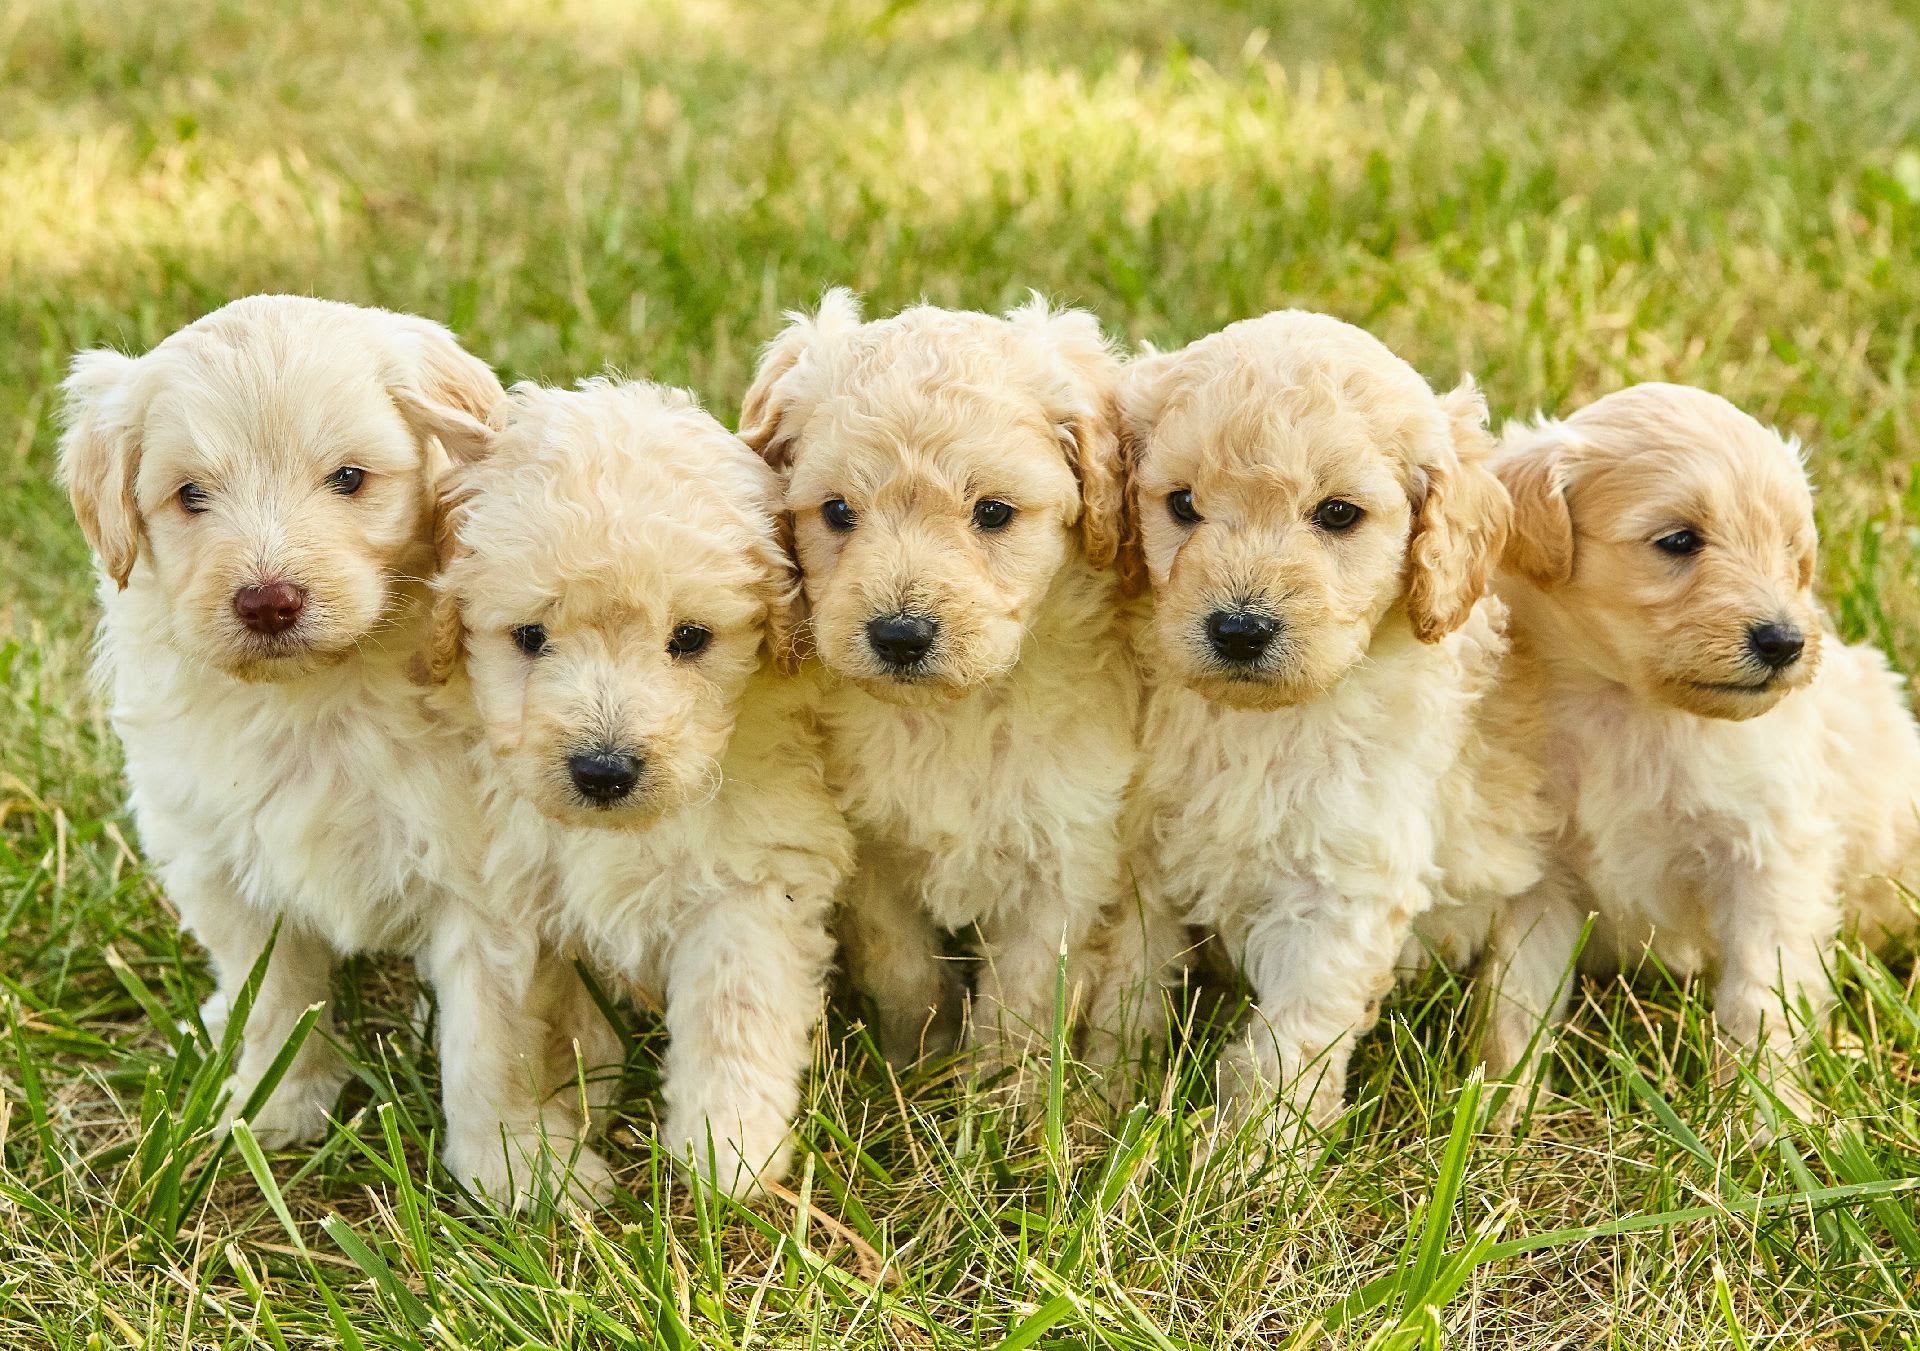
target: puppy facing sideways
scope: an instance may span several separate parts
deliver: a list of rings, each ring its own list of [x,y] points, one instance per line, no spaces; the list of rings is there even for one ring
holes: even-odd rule
[[[1217,1138],[1255,1120],[1270,1120],[1277,1141],[1291,1143],[1338,1114],[1352,1043],[1371,1023],[1423,912],[1455,928],[1454,909],[1479,916],[1538,877],[1536,777],[1503,707],[1504,609],[1482,594],[1508,529],[1508,496],[1482,463],[1490,449],[1482,400],[1469,381],[1443,397],[1371,335],[1327,316],[1289,310],[1234,324],[1181,350],[1130,363],[1121,400],[1130,474],[1129,571],[1144,572],[1151,603],[1137,633],[1148,686],[1140,778],[1129,826],[1132,869],[1148,912],[1216,934],[1251,986],[1253,1006],[1245,1033],[1222,1059]],[[1157,959],[1181,940],[1163,929]]]
[[[769,347],[743,408],[742,436],[786,476],[784,504],[793,526],[817,653],[832,678],[824,707],[830,780],[854,827],[860,853],[842,928],[852,976],[875,1003],[881,1049],[897,1065],[951,1046],[960,1031],[960,992],[938,935],[977,926],[980,956],[971,1029],[983,1074],[1009,1066],[1052,1029],[1059,955],[1066,952],[1071,986],[1084,996],[1091,944],[1122,891],[1117,820],[1133,762],[1137,683],[1124,643],[1114,574],[1121,491],[1111,401],[1116,363],[1092,316],[1034,301],[1001,317],[920,306],[865,324],[850,292],[831,290],[811,317],[798,315]],[[1092,1010],[1095,1028],[1111,1027],[1104,1009]]]
[[[628,992],[666,1011],[665,1143],[702,1178],[737,1196],[786,1171],[791,1124],[833,953],[829,911],[852,860],[852,838],[825,785],[813,712],[816,683],[774,668],[791,662],[797,583],[776,526],[777,476],[682,391],[596,379],[573,391],[516,386],[487,443],[455,451],[471,461],[448,478],[432,671],[464,705],[489,806],[493,885],[543,899],[546,928],[558,946],[578,950]],[[619,1050],[596,1011],[576,1001],[569,1022],[596,1078],[617,1065]]]
[[[1484,1045],[1490,1070],[1503,1074],[1520,1066],[1543,1018],[1564,1017],[1575,948],[1589,912],[1595,924],[1581,961],[1594,969],[1619,969],[1651,950],[1675,972],[1715,971],[1714,1012],[1731,1055],[1761,1054],[1770,1070],[1790,1059],[1804,1006],[1817,1020],[1834,999],[1827,972],[1843,924],[1875,943],[1913,930],[1913,916],[1892,879],[1920,883],[1920,736],[1881,653],[1827,635],[1812,590],[1817,542],[1809,487],[1795,448],[1719,397],[1692,388],[1646,383],[1603,398],[1565,421],[1509,430],[1496,469],[1515,499],[1515,526],[1499,587],[1548,690],[1548,795],[1559,828],[1547,877],[1499,919],[1486,983],[1497,990]],[[1804,1101],[1791,1081],[1779,1083],[1784,1100],[1798,1110]]]
[[[436,324],[404,315],[305,298],[262,296],[236,301],[174,334],[141,358],[94,350],[75,358],[60,467],[83,531],[99,561],[104,615],[98,662],[125,754],[131,806],[146,851],[187,926],[209,950],[219,987],[204,1011],[215,1034],[277,924],[278,936],[247,1024],[225,1111],[239,1115],[306,1007],[326,1003],[336,955],[380,950],[411,953],[438,992],[449,1170],[503,1199],[523,1198],[544,1132],[534,1043],[522,1008],[537,957],[525,918],[479,888],[474,796],[459,762],[463,742],[433,718],[407,667],[425,636],[436,477],[448,462],[440,440],[476,429],[502,394],[493,373]],[[320,1023],[250,1123],[262,1143],[278,1146],[319,1136],[347,1072]]]

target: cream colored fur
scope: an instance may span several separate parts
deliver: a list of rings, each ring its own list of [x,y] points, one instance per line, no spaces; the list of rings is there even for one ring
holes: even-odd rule
[[[1325,316],[1287,311],[1233,325],[1178,352],[1136,359],[1123,386],[1123,424],[1132,449],[1131,539],[1152,600],[1139,632],[1149,685],[1140,777],[1130,829],[1134,878],[1157,927],[1149,960],[1172,961],[1185,924],[1216,932],[1253,989],[1253,1016],[1220,1068],[1223,1131],[1260,1118],[1287,1144],[1338,1114],[1352,1043],[1372,1022],[1422,915],[1453,960],[1470,958],[1496,904],[1538,877],[1536,772],[1503,728],[1522,692],[1505,692],[1505,608],[1480,594],[1507,527],[1507,496],[1484,470],[1483,406],[1470,384],[1442,397],[1369,335]],[[1232,666],[1209,645],[1208,617],[1222,608],[1267,617],[1277,626],[1273,644],[1253,666]],[[1352,503],[1362,514],[1343,531],[1321,523],[1328,502]],[[1192,493],[1191,522],[1173,510],[1181,493]]]
[[[448,698],[473,730],[473,770],[485,787],[492,844],[488,873],[499,889],[542,898],[545,929],[558,947],[579,951],[619,989],[666,1013],[664,1144],[702,1178],[737,1196],[784,1175],[792,1149],[790,1129],[833,954],[829,912],[852,859],[852,838],[824,783],[816,719],[817,673],[783,674],[772,657],[790,661],[795,578],[776,534],[777,480],[769,469],[680,390],[592,380],[573,392],[517,386],[484,453],[449,479],[436,671],[454,680]],[[612,803],[589,800],[569,778],[568,756],[594,750],[633,755],[641,764],[631,796]],[[596,1008],[573,1004],[571,1029],[591,1078],[617,1073],[618,1049]],[[532,655],[515,645],[514,629],[541,624],[546,646]],[[668,645],[690,626],[710,635],[699,651],[676,655]]]
[[[236,1115],[306,1007],[328,1002],[335,956],[377,950],[411,954],[438,991],[449,1170],[503,1200],[524,1198],[541,1149],[542,1121],[528,1002],[538,955],[526,914],[480,887],[477,806],[455,732],[432,718],[406,667],[424,637],[435,475],[447,462],[437,438],[483,418],[501,394],[492,373],[437,325],[407,316],[302,298],[261,296],[235,302],[173,335],[142,358],[92,351],[75,359],[60,463],[83,528],[102,565],[99,674],[108,688],[143,846],[187,926],[208,949],[219,985],[205,1012],[215,1033],[277,922],[282,928],[245,1031],[225,1110]],[[271,1148],[318,1137],[347,1074],[322,1020],[250,1127]],[[309,589],[300,623],[277,640],[250,634],[233,610],[236,588],[280,579]],[[327,477],[344,466],[367,471],[351,495],[330,488]],[[206,509],[189,512],[180,492],[193,483]]]
[[[831,678],[824,708],[830,779],[855,828],[861,850],[842,929],[851,971],[876,1004],[882,1049],[896,1064],[951,1045],[961,1029],[959,984],[940,955],[939,934],[978,926],[980,945],[972,1034],[987,1073],[1012,1063],[1051,1028],[1061,953],[1078,1003],[1088,998],[1089,954],[1122,891],[1117,823],[1134,756],[1137,680],[1124,643],[1112,560],[1118,543],[1121,489],[1111,401],[1116,362],[1091,316],[1034,302],[1001,318],[921,307],[865,324],[850,294],[836,290],[771,343],[742,414],[742,436],[787,473],[785,505],[795,530],[816,649]],[[938,639],[916,670],[889,673],[867,643],[868,622],[901,611],[937,622]],[[1014,508],[1003,530],[983,530],[973,515],[984,500]],[[1114,1055],[1108,1006],[1092,1010],[1100,1060]],[[845,501],[855,523],[836,531],[822,505]]]
[[[1874,944],[1913,930],[1913,914],[1889,879],[1920,883],[1920,735],[1881,653],[1828,635],[1812,593],[1815,539],[1810,492],[1794,448],[1722,399],[1696,389],[1647,383],[1604,398],[1565,421],[1509,428],[1497,467],[1516,497],[1516,532],[1501,585],[1548,691],[1549,793],[1560,831],[1548,877],[1502,916],[1486,983],[1497,989],[1484,1055],[1495,1074],[1523,1067],[1541,1020],[1564,1017],[1575,946],[1589,912],[1596,926],[1581,961],[1593,971],[1631,967],[1649,949],[1676,973],[1714,972],[1714,1010],[1732,1056],[1760,1053],[1771,1071],[1790,1061],[1803,1007],[1818,1021],[1834,999],[1827,973],[1840,929],[1854,925]],[[1779,620],[1800,626],[1808,648],[1797,664],[1774,676],[1746,656],[1746,626]],[[1704,547],[1685,559],[1663,554],[1653,542],[1682,528],[1697,532]],[[1778,1088],[1794,1107],[1802,1097],[1789,1077]]]

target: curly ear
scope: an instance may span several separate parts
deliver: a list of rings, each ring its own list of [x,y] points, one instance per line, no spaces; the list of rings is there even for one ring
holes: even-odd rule
[[[797,673],[805,658],[806,607],[794,543],[791,514],[781,511],[774,516],[775,537],[768,551],[770,578],[765,591],[767,608],[764,641],[778,672],[786,676]]]
[[[1146,591],[1148,580],[1138,499],[1138,473],[1155,428],[1175,390],[1175,355],[1148,350],[1125,365],[1119,385],[1117,403],[1118,450],[1122,481],[1122,511],[1116,561],[1125,594],[1136,597]]]
[[[1425,486],[1416,499],[1409,557],[1408,611],[1416,637],[1425,642],[1436,642],[1464,623],[1485,590],[1507,540],[1513,511],[1507,492],[1484,464],[1492,449],[1484,400],[1469,377],[1440,401],[1448,423],[1448,440],[1420,469]]]
[[[469,549],[459,538],[478,490],[457,468],[442,475],[435,498],[433,528],[437,567],[424,650],[414,664],[413,677],[418,684],[446,684],[460,664],[466,632],[460,602],[448,578],[448,567]]]
[[[1004,319],[1042,348],[1047,359],[1060,365],[1062,379],[1047,394],[1048,411],[1056,426],[1066,458],[1081,489],[1081,538],[1087,559],[1097,568],[1117,566],[1126,529],[1126,487],[1121,453],[1118,390],[1120,367],[1112,346],[1092,313],[1074,308],[1056,309],[1036,290],[1027,303],[1007,312]]]
[[[812,316],[800,311],[786,312],[787,327],[765,347],[742,407],[738,434],[770,467],[783,472],[792,465],[794,439],[798,436],[804,392],[796,368],[816,342],[848,331],[862,323],[859,297],[846,287],[828,289]]]
[[[118,588],[126,588],[144,534],[134,488],[141,454],[140,423],[143,411],[132,390],[139,359],[101,348],[76,354],[63,386],[65,431],[59,449],[59,477],[69,493],[75,515],[88,544]]]
[[[1514,512],[1513,529],[1505,554],[1505,564],[1537,586],[1549,590],[1571,582],[1574,569],[1575,545],[1570,510],[1566,497],[1566,469],[1563,458],[1568,433],[1557,424],[1542,422],[1532,428],[1511,423],[1504,434],[1495,472],[1510,494]]]
[[[465,350],[450,331],[437,323],[409,315],[394,315],[396,347],[389,383],[391,394],[416,436],[435,438],[456,463],[470,463],[482,457],[491,446],[491,420],[505,393],[492,368]]]

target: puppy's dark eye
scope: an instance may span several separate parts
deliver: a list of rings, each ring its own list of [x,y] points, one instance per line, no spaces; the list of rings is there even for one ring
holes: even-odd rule
[[[975,504],[972,514],[974,525],[984,531],[997,531],[1005,528],[1014,517],[1015,509],[1007,503],[992,499],[983,499]]]
[[[354,466],[342,466],[329,475],[326,480],[326,485],[340,496],[353,496],[364,486],[368,471]]]
[[[198,514],[207,510],[209,503],[209,496],[205,489],[194,483],[184,484],[178,491],[177,498],[182,508],[190,514]]]
[[[1345,532],[1353,527],[1365,514],[1356,504],[1342,499],[1329,499],[1316,506],[1311,518],[1314,524],[1324,530],[1335,533]]]
[[[536,655],[543,650],[547,642],[547,632],[542,624],[527,624],[510,629],[510,636],[517,647],[528,656]]]
[[[711,635],[709,631],[696,625],[682,624],[674,628],[667,645],[668,651],[676,657],[691,656],[703,650],[710,643]]]
[[[1199,523],[1203,518],[1195,506],[1192,491],[1188,489],[1180,489],[1169,494],[1166,499],[1167,506],[1171,515],[1178,521],[1189,524]]]
[[[1704,545],[1704,540],[1692,529],[1683,529],[1668,533],[1654,540],[1654,546],[1663,552],[1676,557],[1690,556],[1698,552]]]
[[[825,502],[821,508],[821,516],[829,528],[841,532],[851,531],[857,522],[856,514],[848,503],[843,499],[836,498]]]

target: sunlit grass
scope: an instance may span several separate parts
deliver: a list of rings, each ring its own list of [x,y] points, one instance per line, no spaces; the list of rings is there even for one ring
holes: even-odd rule
[[[28,0],[0,12],[0,927],[0,1346],[766,1346],[1711,1345],[1915,1345],[1913,1177],[1920,1174],[1920,1007],[1910,966],[1849,961],[1841,1023],[1813,1070],[1832,1119],[1756,1154],[1740,1144],[1741,1102],[1709,1088],[1701,1001],[1661,980],[1588,990],[1527,1137],[1480,1132],[1458,991],[1439,977],[1400,996],[1358,1056],[1349,1116],[1319,1162],[1245,1187],[1191,1162],[1208,1035],[1127,1116],[1094,1112],[1075,1079],[1064,1100],[1090,1120],[1017,1133],[945,1075],[892,1084],[846,1010],[821,1037],[790,1191],[744,1212],[692,1202],[650,1147],[658,1030],[642,1024],[614,1149],[628,1191],[605,1218],[545,1214],[510,1224],[475,1215],[430,1169],[436,1125],[430,1019],[402,970],[363,964],[342,981],[342,1036],[360,1073],[341,1104],[347,1124],[314,1156],[211,1155],[190,1083],[219,1052],[188,1029],[206,978],[132,849],[112,740],[85,681],[92,582],[65,503],[51,485],[53,387],[74,348],[103,341],[139,348],[238,293],[279,288],[412,309],[449,321],[508,375],[567,380],[608,366],[691,385],[725,413],[782,310],[847,282],[881,310],[916,299],[995,307],[1036,287],[1092,307],[1124,339],[1176,343],[1279,304],[1313,305],[1366,324],[1438,381],[1474,371],[1501,418],[1561,409],[1639,378],[1703,382],[1803,438],[1820,492],[1826,594],[1843,629],[1920,660],[1920,450],[1911,369],[1920,294],[1920,35],[1894,3],[1338,4],[797,3],[367,0],[350,6]]]

